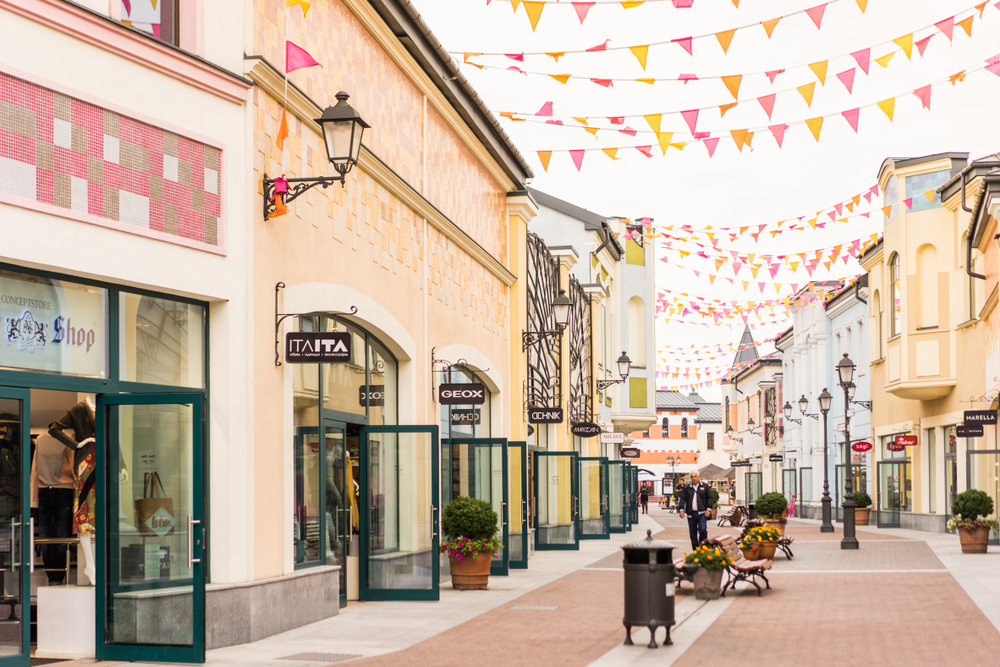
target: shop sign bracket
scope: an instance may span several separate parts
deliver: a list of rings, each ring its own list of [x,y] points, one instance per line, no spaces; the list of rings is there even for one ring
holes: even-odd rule
[[[275,289],[275,366],[279,367],[283,365],[281,361],[279,331],[281,323],[286,319],[290,317],[309,317],[319,315],[344,315],[342,316],[356,315],[358,311],[357,306],[352,306],[350,311],[345,312],[299,313],[278,313],[279,308],[278,303],[280,290],[286,287],[285,283],[277,282]]]

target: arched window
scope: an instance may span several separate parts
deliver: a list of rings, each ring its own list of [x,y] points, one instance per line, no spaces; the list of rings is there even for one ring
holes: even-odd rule
[[[936,248],[930,244],[926,244],[917,249],[918,300],[918,328],[933,328],[938,326],[938,281]]]
[[[883,350],[884,331],[883,328],[883,315],[881,302],[881,298],[879,290],[875,290],[871,301],[872,317],[875,321],[872,329],[873,333],[877,340],[872,347],[877,351],[877,359],[881,359],[884,357]]]
[[[669,421],[668,417],[664,416],[661,421],[661,429],[663,437],[668,437]]]
[[[628,328],[629,344],[628,355],[632,361],[632,365],[638,367],[646,367],[646,344],[645,307],[641,298],[634,296],[629,299],[628,306]]]
[[[681,438],[688,438],[688,422],[687,418],[682,418],[681,425]]]
[[[891,328],[890,335],[894,337],[902,332],[901,314],[902,306],[901,281],[900,272],[900,261],[899,254],[895,253],[890,260],[890,272],[889,274],[891,303],[889,304],[891,311]]]

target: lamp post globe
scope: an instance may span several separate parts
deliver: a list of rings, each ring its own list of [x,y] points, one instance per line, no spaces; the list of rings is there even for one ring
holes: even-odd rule
[[[566,294],[565,290],[560,289],[558,297],[553,301],[552,305],[556,322],[559,327],[564,327],[569,323],[570,310],[572,306],[572,300]]]
[[[782,409],[784,415],[786,419],[790,419],[793,409],[790,403],[786,401],[786,402]]]
[[[842,386],[852,382],[855,365],[849,358],[846,352],[838,363],[836,367],[839,377],[839,384]]]
[[[808,405],[809,401],[804,395],[799,399],[798,404],[801,414],[805,415],[808,410]]]
[[[364,130],[370,127],[347,101],[350,95],[341,90],[335,95],[338,101],[335,105],[326,108],[320,118],[315,119],[322,129],[329,161],[340,175],[345,175],[358,161]]]
[[[827,416],[832,402],[832,396],[825,387],[819,396],[818,400],[823,419],[823,438],[824,442],[823,453],[823,473],[824,477],[823,486],[823,492],[821,500],[821,515],[822,521],[821,532],[834,532],[831,514],[831,500],[829,492],[828,471],[829,466]]]
[[[616,362],[619,373],[623,380],[629,375],[631,360],[623,350],[622,354]]]
[[[856,391],[856,386],[853,382],[849,382],[844,386],[847,392],[848,402],[853,401]]]

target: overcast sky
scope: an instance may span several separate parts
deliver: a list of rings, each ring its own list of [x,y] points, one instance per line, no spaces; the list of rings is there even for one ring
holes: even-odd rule
[[[1000,77],[982,70],[952,87],[946,79],[958,71],[982,68],[985,60],[1000,53],[1000,8],[991,0],[980,19],[971,0],[869,0],[864,15],[855,0],[835,0],[827,4],[819,31],[806,13],[788,16],[819,4],[817,0],[740,0],[738,10],[731,0],[695,0],[690,9],[677,9],[670,1],[648,2],[628,10],[617,3],[592,6],[582,26],[570,2],[546,5],[534,34],[523,4],[515,13],[505,0],[414,0],[424,19],[449,52],[517,53],[583,50],[609,40],[607,47],[626,47],[718,32],[783,16],[769,40],[762,26],[737,30],[726,55],[715,37],[693,40],[691,56],[678,43],[649,47],[645,71],[629,50],[565,55],[559,59],[525,55],[523,63],[501,56],[477,56],[471,61],[499,68],[481,70],[466,64],[461,69],[495,114],[510,111],[533,115],[551,101],[553,118],[577,125],[570,117],[583,115],[598,130],[596,138],[581,128],[500,120],[537,175],[531,186],[606,216],[652,217],[656,226],[728,227],[756,225],[805,216],[869,190],[884,158],[917,156],[950,151],[970,152],[973,158],[1000,151]],[[788,253],[827,247],[881,230],[880,214],[829,225],[825,230],[792,232],[718,245],[756,253]],[[670,265],[658,260],[657,287],[711,298],[758,301],[776,298],[773,287],[743,291],[741,284],[694,275],[692,269],[714,269],[714,262],[680,261],[672,252]],[[658,357],[676,361],[678,345],[737,344],[743,330],[742,319],[715,327],[665,323],[662,317],[657,322]],[[568,152],[554,153],[546,173],[535,151],[629,147],[653,144],[652,159],[633,148],[621,148],[615,161],[600,151],[588,151],[578,172]],[[691,141],[683,150],[671,149],[663,156],[643,114],[663,113],[661,131],[675,131],[673,142]],[[801,121],[862,106],[857,134],[843,117],[825,119],[818,143]],[[695,130],[722,137],[712,158],[703,142],[693,141],[686,121],[677,112],[701,107]],[[960,20],[976,11],[971,38],[955,26],[952,44],[938,29],[924,29],[954,15]],[[705,81],[644,83],[618,80],[609,88],[590,82],[589,78],[675,78],[692,73]],[[922,57],[915,46],[909,61],[892,40],[914,31],[914,41],[933,33]],[[743,73],[738,105],[721,117],[717,107],[735,100],[719,77]],[[872,61],[866,76],[850,53],[870,47],[872,59],[897,51],[885,69]],[[739,153],[728,131],[746,128],[756,130],[751,149]],[[811,279],[851,276],[861,271],[853,260],[828,273],[821,266]],[[810,279],[801,266],[793,277],[786,269],[770,282],[806,284]],[[756,339],[772,336],[788,326],[751,322]],[[863,107],[897,96],[892,123],[880,109]],[[531,72],[574,75],[568,82],[505,70],[512,66]],[[932,88],[929,111],[911,91],[943,80]],[[829,59],[825,86],[806,65]],[[789,124],[781,149],[765,126]],[[771,120],[755,98],[776,93]],[[795,88],[816,81],[811,108]],[[835,74],[856,69],[851,95]],[[706,397],[719,398],[718,387],[698,390]],[[607,117],[636,116],[615,127]],[[635,137],[616,131],[626,125],[640,131]],[[879,198],[859,208],[878,212]],[[765,72],[785,68],[771,84]],[[660,386],[682,382],[660,380]]]

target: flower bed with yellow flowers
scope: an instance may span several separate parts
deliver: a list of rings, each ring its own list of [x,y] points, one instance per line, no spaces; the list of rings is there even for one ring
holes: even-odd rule
[[[750,529],[750,530],[748,535],[762,542],[776,542],[780,540],[781,536],[781,532],[776,528],[765,526],[755,527]]]
[[[716,547],[706,545],[696,548],[693,552],[685,553],[685,564],[690,565],[698,565],[703,568],[711,571],[724,569],[732,565],[732,562],[725,552]]]

